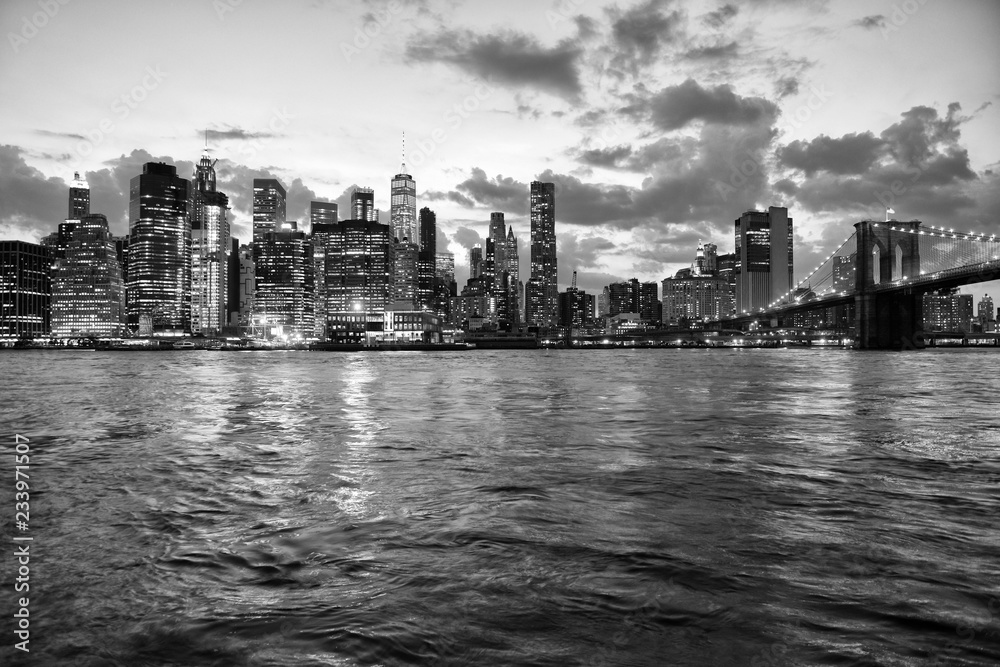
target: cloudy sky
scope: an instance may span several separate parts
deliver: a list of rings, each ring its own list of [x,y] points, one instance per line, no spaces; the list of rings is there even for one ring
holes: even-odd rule
[[[67,181],[79,170],[92,185],[92,211],[107,214],[116,233],[126,233],[128,182],[150,160],[171,162],[189,178],[208,129],[210,152],[219,159],[219,188],[230,194],[235,235],[249,240],[251,180],[276,176],[290,192],[289,218],[305,220],[310,199],[346,201],[355,184],[374,187],[377,206],[388,212],[389,181],[401,166],[401,134],[406,133],[408,170],[417,182],[419,204],[437,211],[440,250],[455,252],[460,283],[468,274],[467,249],[487,234],[490,211],[503,211],[521,242],[522,272],[528,263],[528,184],[533,180],[555,181],[559,274],[563,288],[577,269],[581,286],[593,292],[620,279],[661,280],[691,263],[699,239],[733,250],[733,220],[748,209],[787,205],[796,225],[796,276],[801,278],[853,231],[852,223],[895,209],[897,218],[1000,234],[1000,4],[992,0],[781,1],[735,2],[544,0],[469,1],[210,0],[6,0],[0,4],[0,95],[4,101],[0,157],[0,238],[38,240],[65,217]],[[1000,285],[974,289],[1000,295]]]

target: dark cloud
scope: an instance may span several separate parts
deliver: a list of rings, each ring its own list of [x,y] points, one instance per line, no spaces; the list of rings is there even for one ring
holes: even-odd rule
[[[886,27],[886,17],[880,14],[878,15],[872,15],[866,16],[856,21],[855,21],[854,25],[865,29],[875,30],[873,29],[881,29]]]
[[[799,83],[797,79],[793,77],[782,77],[775,82],[775,93],[778,98],[782,98],[791,95],[797,94],[799,90]]]
[[[928,219],[935,218],[955,221],[955,226],[960,228],[962,219],[976,214],[978,196],[972,197],[979,179],[971,168],[967,150],[960,145],[960,125],[969,119],[959,116],[960,106],[952,103],[942,118],[935,108],[917,106],[901,114],[902,119],[882,132],[876,140],[871,133],[844,136],[839,140],[821,136],[807,143],[791,144],[779,153],[784,163],[790,154],[794,160],[813,168],[812,175],[799,184],[794,196],[801,206],[812,212],[865,212],[869,216],[887,206],[897,209],[898,214]],[[879,142],[877,159],[870,159],[871,145]],[[852,156],[847,149],[851,144],[863,157]]]
[[[80,134],[64,132],[55,132],[36,128],[35,133],[42,136],[53,137],[61,139],[70,139],[76,141],[84,141],[88,139]]]
[[[807,142],[799,140],[793,141],[778,151],[778,159],[784,166],[803,171],[808,177],[819,171],[825,171],[836,174],[858,174],[866,172],[879,158],[886,141],[875,137],[870,131],[859,134],[850,134],[837,138],[821,135]]]
[[[474,208],[477,204],[468,197],[458,192],[454,191],[442,192],[444,191],[428,191],[423,194],[423,199],[427,201],[450,201],[466,208]]]
[[[494,211],[500,211],[526,215],[528,208],[529,188],[528,184],[519,182],[510,177],[497,176],[491,179],[486,175],[485,171],[479,168],[473,168],[471,177],[455,186],[459,193],[476,204]]]
[[[628,145],[618,145],[618,146],[585,150],[579,153],[578,158],[583,163],[594,166],[609,168],[618,168],[621,162],[632,155],[632,148]]]
[[[454,241],[466,249],[470,249],[477,244],[485,248],[485,241],[478,231],[466,226],[460,226],[455,231],[453,235]]]
[[[701,120],[709,124],[746,125],[773,121],[778,113],[777,105],[765,99],[754,97],[743,97],[736,94],[727,83],[711,88],[704,88],[691,78],[681,84],[664,88],[649,101],[650,118],[655,125],[664,130],[680,129],[692,121]]]
[[[680,39],[683,33],[683,14],[677,10],[666,12],[672,0],[647,0],[623,12],[617,8],[608,10],[612,23],[611,33],[613,50],[611,65],[634,74],[642,67],[650,64],[660,56],[667,44]]]
[[[0,238],[17,238],[36,241],[55,230],[58,224],[66,218],[68,211],[68,185],[62,178],[46,178],[42,173],[25,162],[22,148],[11,145],[0,145],[0,198]]]
[[[707,25],[713,28],[719,28],[723,26],[735,17],[738,13],[739,9],[735,5],[727,4],[721,7],[717,10],[706,14],[703,18],[703,22]]]
[[[725,44],[692,48],[685,53],[684,57],[690,60],[708,60],[733,57],[737,55],[739,50],[739,46],[736,41]]]
[[[237,127],[228,127],[223,129],[209,129],[207,132],[209,141],[240,140],[247,140],[269,138],[276,136],[274,133],[266,132],[256,132],[250,131]],[[198,132],[199,139],[205,136],[202,132]]]
[[[407,44],[406,53],[410,60],[418,62],[440,62],[450,64],[489,81],[512,86],[528,86],[540,91],[573,100],[578,98],[582,90],[578,68],[581,49],[571,40],[565,40],[552,48],[541,45],[534,37],[520,32],[508,31],[487,35],[478,35],[468,30],[444,30],[434,35],[418,34]]]
[[[586,236],[582,237],[572,233],[564,233],[557,236],[557,251],[560,264],[570,270],[585,268],[601,268],[604,264],[601,257],[616,248],[615,243],[603,237],[597,236]]]

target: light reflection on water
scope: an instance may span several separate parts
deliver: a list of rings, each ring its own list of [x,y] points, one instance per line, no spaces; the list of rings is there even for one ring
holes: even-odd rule
[[[38,546],[38,664],[337,664],[875,665],[992,664],[1000,660],[1000,567],[995,520],[1000,504],[1000,431],[995,416],[1000,356],[990,351],[928,351],[918,354],[854,353],[840,350],[634,351],[365,354],[164,352],[128,353],[21,352],[4,354],[4,424],[32,438]]]

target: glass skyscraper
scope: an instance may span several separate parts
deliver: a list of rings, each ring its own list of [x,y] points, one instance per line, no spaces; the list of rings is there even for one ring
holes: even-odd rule
[[[275,179],[253,179],[253,240],[254,244],[262,242],[266,233],[279,229],[286,219],[286,191],[279,181]]]
[[[99,214],[85,214],[79,218],[61,259],[56,260],[53,266],[51,310],[51,322],[52,336],[56,338],[95,337],[101,338],[120,337],[125,334],[125,291],[114,239],[110,233],[106,217]]]
[[[407,172],[403,163],[400,173],[394,176],[391,182],[390,224],[395,238],[400,242],[418,243],[418,237],[415,181]]]
[[[130,228],[128,251],[127,315],[129,328],[143,336],[154,332],[187,333],[191,328],[191,226],[189,216],[189,180],[177,176],[174,165],[150,162],[144,165],[142,174],[131,179],[129,208]]]
[[[528,325],[543,327],[552,327],[557,325],[558,293],[558,284],[555,229],[555,183],[533,181],[530,186],[530,201],[531,267],[530,278],[526,288],[525,318]]]
[[[772,207],[765,211],[748,211],[735,221],[735,280],[736,314],[753,313],[782,298],[793,287],[793,220],[788,216],[786,207]]]
[[[270,335],[297,335],[303,338],[315,335],[313,243],[304,232],[294,229],[294,224],[287,223],[279,230],[267,233],[257,252],[255,267],[257,290],[254,302],[256,312],[271,330]]]
[[[228,269],[231,248],[230,233],[230,224],[227,218],[228,196],[216,190],[216,172],[206,150],[195,170],[191,191],[192,269],[192,331],[207,334],[219,334],[227,323]]]

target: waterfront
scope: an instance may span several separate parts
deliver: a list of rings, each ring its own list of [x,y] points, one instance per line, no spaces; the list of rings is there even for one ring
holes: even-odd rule
[[[575,665],[989,665],[1000,661],[1000,428],[996,414],[1000,359],[992,350],[927,350],[917,353],[747,349],[739,350],[574,350],[316,354],[307,352],[144,354],[26,350],[2,355],[4,432],[32,438],[33,625],[31,664],[150,665]],[[5,542],[10,545],[12,484],[3,486]],[[4,559],[4,613],[11,603],[10,559]],[[4,665],[24,659],[3,642]]]

